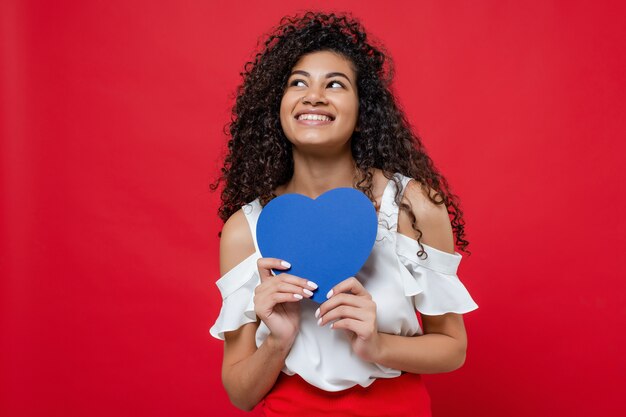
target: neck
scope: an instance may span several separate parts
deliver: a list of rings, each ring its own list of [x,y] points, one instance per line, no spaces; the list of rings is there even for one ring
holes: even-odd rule
[[[340,187],[354,187],[354,182],[358,175],[358,171],[354,160],[350,151],[334,155],[304,155],[298,152],[294,148],[294,173],[292,177],[284,186],[280,193],[281,195],[287,193],[296,193],[304,195],[314,199],[328,190]]]

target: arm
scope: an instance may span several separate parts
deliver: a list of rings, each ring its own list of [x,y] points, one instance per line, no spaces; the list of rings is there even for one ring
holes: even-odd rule
[[[281,274],[281,278],[274,278],[270,269],[286,269],[280,264],[281,259],[269,258],[259,258],[257,263],[261,284],[256,287],[254,299],[257,322],[245,324],[236,330],[225,333],[224,354],[222,369],[222,382],[233,405],[245,411],[251,411],[273,386],[285,363],[285,359],[293,344],[299,327],[299,300],[312,295],[310,284],[305,280],[286,273]],[[223,275],[255,251],[253,240],[243,212],[239,210],[224,224],[220,244],[220,270]],[[257,350],[255,336],[260,320],[263,320],[271,332]]]
[[[259,322],[247,324],[235,331],[225,333],[224,355],[222,371],[222,381],[232,404],[245,411],[251,411],[261,400],[273,386],[279,374],[284,366],[284,362],[291,346],[286,347],[275,341],[271,334],[257,350],[255,342],[255,333]]]
[[[425,330],[425,334],[421,336],[407,337],[383,333],[379,333],[379,345],[377,354],[372,357],[372,361],[388,367],[413,373],[424,374],[440,373],[453,371],[459,368],[464,364],[466,352],[466,338],[462,315],[451,313],[439,316],[429,316],[421,315]]]
[[[448,372],[458,369],[464,364],[467,346],[467,339],[462,314],[448,313],[443,315],[431,316],[421,314],[424,331],[424,336],[405,337],[381,333],[379,354],[375,359],[378,364],[409,372],[422,374]],[[409,201],[419,227],[423,234],[421,239],[423,243],[449,253],[454,253],[454,244],[451,224],[445,205],[435,205],[428,198],[425,190],[422,190],[417,181],[413,180],[408,183],[404,195],[405,200]],[[411,225],[411,220],[407,213],[401,211],[398,226],[398,232],[413,238],[415,233]]]
[[[241,409],[247,411],[252,410],[255,406],[273,386],[283,366],[288,350],[280,347],[273,343],[271,336],[257,349],[255,339],[255,334],[260,321],[249,323],[234,331],[225,333],[224,352],[222,368],[222,381],[232,404]],[[223,275],[255,251],[253,240],[244,213],[240,209],[224,224],[220,241],[220,271]]]

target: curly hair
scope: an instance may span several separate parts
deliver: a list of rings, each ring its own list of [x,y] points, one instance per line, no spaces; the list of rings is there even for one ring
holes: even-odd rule
[[[244,205],[258,198],[263,207],[276,196],[274,190],[291,179],[293,172],[292,145],[283,132],[279,116],[282,96],[292,68],[303,55],[318,51],[332,51],[350,60],[356,71],[359,100],[358,131],[353,132],[351,148],[358,178],[354,185],[376,204],[372,193],[373,177],[372,168],[381,169],[385,178],[395,181],[397,189],[394,199],[399,208],[408,212],[420,248],[417,257],[427,256],[421,241],[422,234],[410,206],[401,201],[402,183],[392,174],[398,172],[416,180],[435,205],[445,204],[459,249],[470,254],[466,249],[469,242],[464,239],[464,220],[458,197],[451,192],[447,180],[440,174],[427,154],[419,136],[413,132],[404,113],[397,104],[391,88],[394,73],[393,62],[383,46],[370,41],[360,22],[351,15],[308,11],[303,15],[285,16],[264,41],[264,48],[244,65],[243,82],[238,88],[229,126],[230,138],[220,177],[209,187],[215,192],[221,181],[225,182],[218,214],[224,222]]]

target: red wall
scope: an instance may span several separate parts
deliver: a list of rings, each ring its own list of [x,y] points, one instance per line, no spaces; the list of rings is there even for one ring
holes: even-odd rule
[[[230,405],[220,382],[221,344],[207,333],[218,313],[221,299],[213,281],[219,278],[217,196],[207,186],[217,173],[226,138],[222,132],[243,65],[251,55],[258,36],[297,9],[288,1],[210,3],[203,1],[75,1],[53,2],[8,0],[0,3],[1,41],[0,106],[1,158],[0,416],[243,416]],[[372,34],[385,42],[397,65],[396,89],[402,106],[463,203],[471,256],[464,255],[459,274],[481,308],[465,316],[469,340],[466,366],[453,373],[426,376],[436,416],[619,416],[625,408],[624,381],[625,269],[621,258],[624,247],[625,56],[624,9],[618,1],[492,1],[464,2],[331,2],[337,10],[353,10]],[[299,6],[331,7],[329,2],[298,2]]]

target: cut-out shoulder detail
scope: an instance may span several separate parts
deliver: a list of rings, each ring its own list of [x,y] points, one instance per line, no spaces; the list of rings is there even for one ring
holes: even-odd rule
[[[242,210],[246,218],[256,252],[260,253],[260,250],[258,246],[256,235],[256,227],[259,216],[262,209],[259,198],[257,198],[251,202],[246,204],[242,206]]]
[[[422,243],[425,251],[428,255],[427,259],[422,259],[417,256],[417,253],[420,249],[417,241],[397,232],[396,237],[396,253],[401,256],[412,262],[416,262],[422,266],[444,274],[456,274],[459,265],[462,259],[462,255],[457,252],[453,254],[446,252]]]
[[[395,179],[398,179],[402,185],[402,189],[400,199],[401,199],[407,184],[411,179],[397,172],[387,183],[382,196],[380,210],[378,216],[379,225],[383,224],[386,228],[392,232],[396,232],[398,227],[398,219],[399,207],[395,202],[395,197],[397,190]]]
[[[257,268],[257,259],[261,256],[255,252],[236,265],[219,279],[216,284],[220,291],[223,301],[220,313],[215,323],[210,329],[210,333],[213,337],[224,340],[224,333],[235,330],[247,323],[256,322],[256,316],[254,308],[254,291],[260,280]]]
[[[432,202],[428,197],[425,190],[421,188],[415,180],[411,179],[407,186],[403,201],[409,204],[412,212],[416,219],[416,225],[421,233],[420,242],[424,245],[428,245],[432,248],[436,248],[444,252],[450,253],[454,251],[454,238],[452,226],[446,206],[444,204],[438,205]],[[403,236],[416,239],[417,232],[412,227],[410,214],[405,211],[401,211],[398,218],[399,226],[399,231]]]
[[[256,251],[255,245],[253,243],[253,234],[249,227],[242,208],[236,212],[227,220],[222,229],[222,233],[220,241],[220,271],[222,275],[227,272],[240,262],[246,258],[252,253]]]
[[[246,272],[254,266],[256,269],[256,260],[260,257],[258,253],[254,252],[232,268],[215,282],[224,298],[228,296],[238,289],[250,278],[241,273],[244,269]]]
[[[404,286],[405,295],[412,298],[415,310],[427,315],[441,315],[452,312],[459,314],[464,314],[479,308],[457,275],[458,267],[462,257],[459,253],[452,254],[438,250],[423,244],[428,255],[428,259],[421,259],[416,256],[416,252],[418,245],[415,240],[404,237],[399,237],[396,249],[400,266],[399,270]]]

